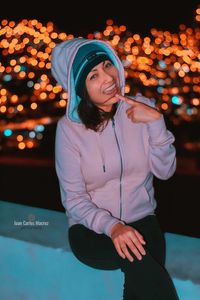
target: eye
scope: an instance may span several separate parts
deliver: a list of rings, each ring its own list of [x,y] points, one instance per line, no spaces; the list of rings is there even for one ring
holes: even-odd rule
[[[89,80],[94,80],[97,76],[97,74],[93,73],[95,74],[92,74],[89,78]]]
[[[110,62],[112,61],[106,61],[104,66],[105,68],[109,68],[114,65]]]

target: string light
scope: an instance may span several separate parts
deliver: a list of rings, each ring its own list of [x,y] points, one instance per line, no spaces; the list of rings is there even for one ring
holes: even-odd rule
[[[1,81],[0,90],[0,137],[3,146],[0,150],[8,148],[25,149],[33,149],[39,146],[45,134],[46,127],[55,124],[64,113],[67,105],[67,93],[56,83],[51,74],[51,53],[56,44],[66,40],[74,38],[74,34],[60,33],[55,28],[55,24],[49,22],[45,25],[36,20],[23,20],[17,23],[5,19],[1,21],[0,30],[0,53],[2,58],[0,64],[0,77]],[[127,95],[145,86],[146,93],[156,98],[158,107],[178,126],[184,119],[188,121],[199,120],[200,114],[199,84],[200,56],[198,47],[200,35],[200,27],[189,28],[184,24],[180,24],[178,33],[172,33],[151,28],[150,36],[141,37],[139,33],[131,34],[124,25],[116,25],[110,18],[106,23],[105,29],[101,32],[88,33],[87,39],[101,39],[107,42],[115,49],[124,65],[127,82],[125,91]],[[197,7],[195,20],[199,23],[200,9]]]

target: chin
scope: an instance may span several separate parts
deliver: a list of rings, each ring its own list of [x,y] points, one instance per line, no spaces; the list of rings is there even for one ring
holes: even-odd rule
[[[111,104],[117,103],[119,100],[120,99],[114,96],[112,98],[108,100],[108,103]]]

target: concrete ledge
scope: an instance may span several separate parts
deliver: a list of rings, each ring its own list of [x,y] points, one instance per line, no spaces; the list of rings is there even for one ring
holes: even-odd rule
[[[68,228],[67,219],[65,213],[57,211],[35,207],[23,205],[5,201],[0,201],[0,235],[9,237],[20,240],[26,241],[37,244],[53,248],[61,248],[67,251],[71,251],[67,238],[67,232]]]
[[[1,267],[0,278],[0,290],[1,300],[13,299],[18,300],[24,299],[29,300],[106,300],[114,299],[117,300],[122,300],[123,280],[123,275],[120,270],[109,271],[97,270],[86,266],[78,261],[71,252],[67,239],[67,219],[64,213],[50,210],[21,205],[4,201],[0,201],[0,249],[1,253],[0,262]],[[200,261],[200,239],[170,233],[166,233],[167,257],[166,266],[172,277],[178,292],[180,300],[200,300],[200,267],[198,262]],[[46,221],[46,225],[41,223]],[[36,224],[36,220],[40,223]],[[15,222],[19,222],[17,226]]]
[[[29,300],[105,300],[111,299],[122,300],[122,291],[123,277],[121,271],[105,271],[93,269],[78,262],[71,252],[67,252],[60,248],[57,249],[34,244],[27,242],[16,240],[6,237],[0,237],[1,255],[0,290],[1,300],[13,299],[18,300],[24,299]]]

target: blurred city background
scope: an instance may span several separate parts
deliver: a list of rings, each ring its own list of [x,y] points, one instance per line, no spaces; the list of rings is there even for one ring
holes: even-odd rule
[[[155,178],[156,194],[158,205],[157,212],[164,230],[199,237],[200,225],[199,219],[200,151],[200,75],[200,54],[199,50],[200,30],[199,26],[200,16],[200,4],[191,1],[192,12],[188,10],[188,14],[191,18],[186,17],[185,21],[176,20],[178,25],[168,29],[155,27],[150,22],[148,30],[140,32],[139,28],[140,24],[132,29],[130,20],[121,22],[119,18],[106,18],[105,23],[101,22],[101,30],[98,23],[91,24],[91,28],[83,28],[78,30],[75,22],[67,28],[63,28],[59,20],[48,17],[48,11],[45,18],[22,17],[14,17],[15,11],[8,18],[2,17],[0,21],[0,171],[0,199],[3,200],[55,210],[64,211],[60,201],[59,189],[54,164],[54,146],[55,132],[57,121],[65,112],[67,104],[68,95],[55,81],[51,74],[51,52],[57,43],[79,36],[107,41],[117,52],[124,65],[127,82],[125,91],[127,95],[139,92],[150,98],[154,98],[158,106],[163,113],[168,127],[175,135],[175,144],[177,151],[177,171],[172,178],[164,182]],[[138,14],[136,9],[133,18]]]

